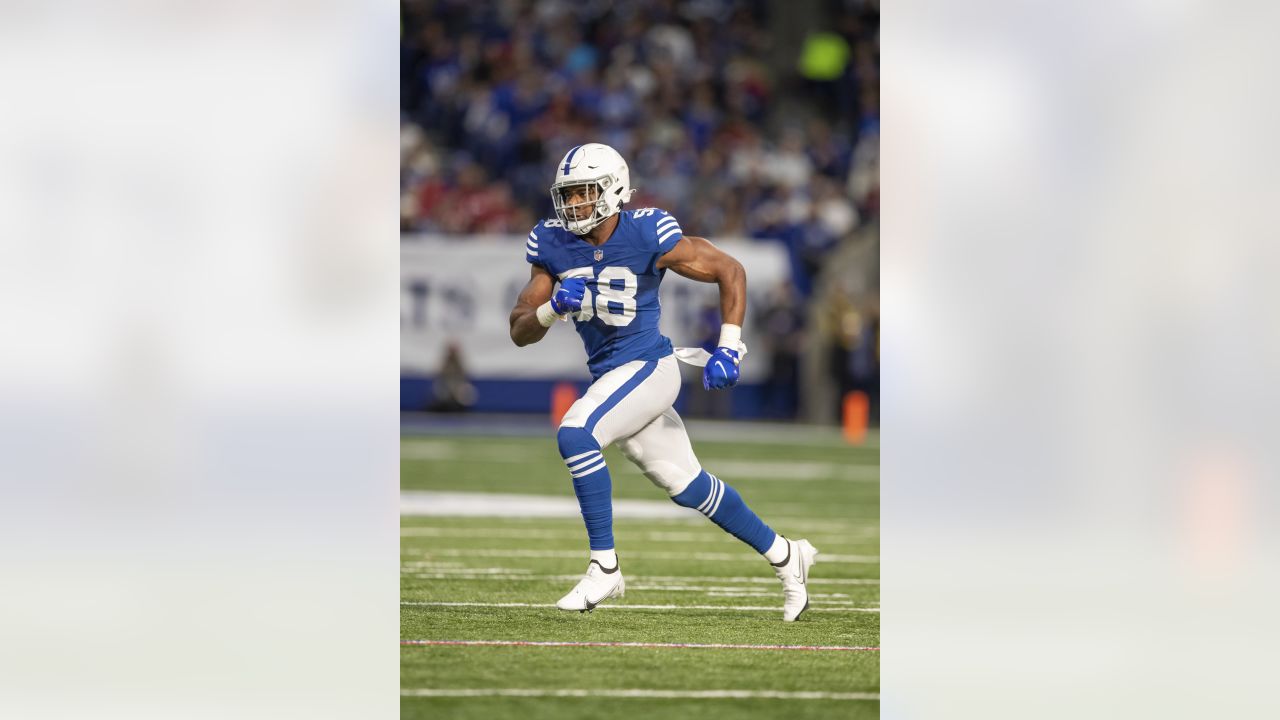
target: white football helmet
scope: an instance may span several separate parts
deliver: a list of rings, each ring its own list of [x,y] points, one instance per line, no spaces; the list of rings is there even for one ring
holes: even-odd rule
[[[635,190],[630,187],[629,168],[621,155],[611,147],[598,143],[588,143],[572,148],[562,159],[556,169],[556,178],[550,190],[556,215],[566,229],[578,235],[584,235],[609,217],[620,211],[624,203],[630,200]]]

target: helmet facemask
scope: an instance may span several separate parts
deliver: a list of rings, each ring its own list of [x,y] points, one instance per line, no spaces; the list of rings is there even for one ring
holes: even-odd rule
[[[616,187],[616,179],[609,175],[589,180],[575,179],[553,185],[550,191],[556,215],[566,229],[578,235],[585,235],[618,210],[621,205],[616,193],[608,193],[609,187]]]

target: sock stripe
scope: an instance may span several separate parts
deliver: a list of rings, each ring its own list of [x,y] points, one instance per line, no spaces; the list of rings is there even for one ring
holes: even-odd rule
[[[582,469],[584,467],[594,464],[603,458],[600,452],[590,453],[590,457],[577,462],[570,462],[566,461],[566,465],[571,472],[575,472]]]
[[[596,464],[576,472],[571,472],[571,476],[576,479],[596,472],[606,467],[606,461],[601,457]]]
[[[715,476],[711,476],[712,491],[711,496],[711,500],[703,511],[704,516],[711,517],[713,510],[711,509],[719,504],[723,491],[723,484]]]
[[[710,507],[716,493],[716,485],[714,481],[714,476],[707,475],[711,480],[709,484],[709,491],[707,496],[701,504],[696,507],[697,511],[705,514],[706,508]]]
[[[716,481],[717,487],[719,491],[716,500],[714,504],[707,513],[707,517],[712,518],[718,509],[724,497],[724,483],[713,475],[712,478]]]
[[[682,491],[671,498],[677,505],[697,510],[722,529],[745,543],[761,554],[765,554],[779,536],[752,511],[735,487],[702,469],[698,474]]]
[[[700,511],[709,518],[712,516],[713,508],[719,503],[722,491],[721,485],[713,475],[710,480],[712,488],[711,498],[707,505]]]
[[[589,456],[597,455],[601,454],[599,450],[592,450],[563,459],[567,465],[578,461]]]

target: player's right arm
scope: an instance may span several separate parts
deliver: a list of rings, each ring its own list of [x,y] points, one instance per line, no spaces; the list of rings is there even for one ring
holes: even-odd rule
[[[520,295],[510,317],[510,334],[516,345],[523,346],[539,341],[545,336],[547,330],[555,321],[580,310],[584,299],[586,282],[585,277],[571,277],[563,279],[553,295],[554,276],[540,265],[532,265],[530,280]]]
[[[541,340],[550,328],[550,322],[544,325],[539,318],[539,308],[550,303],[555,280],[549,271],[538,265],[532,265],[530,279],[519,295],[510,317],[510,335],[515,344],[522,347]]]

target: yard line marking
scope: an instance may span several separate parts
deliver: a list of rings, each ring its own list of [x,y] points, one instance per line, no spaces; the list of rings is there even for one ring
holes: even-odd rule
[[[782,608],[775,606],[743,606],[697,605],[617,604],[599,606],[595,609],[650,610],[682,610],[686,609],[699,610],[741,611],[777,611]],[[557,607],[552,603],[523,603],[519,602],[497,603],[437,601],[401,601],[401,606],[460,607],[518,608],[552,608]],[[880,613],[880,608],[850,607],[811,607],[808,612],[859,612]]]
[[[775,577],[737,576],[726,577],[716,576],[673,576],[635,575],[631,576],[646,582],[664,582],[684,584],[701,583],[751,583],[777,585],[778,581]],[[808,583],[863,585],[879,585],[881,580],[873,578],[823,578],[817,577],[809,579]],[[555,576],[555,579],[580,578],[581,576]]]
[[[818,651],[879,651],[880,647],[872,646],[781,645],[752,644],[631,642],[549,641],[477,640],[400,640],[401,646],[523,646],[546,647],[622,647],[674,649],[733,649],[756,650]]]
[[[450,573],[457,574],[480,575],[526,575],[532,572],[527,569],[496,567],[441,567],[433,563],[412,561],[402,563],[402,570],[418,571],[422,570],[444,574]]]
[[[713,468],[720,474],[730,478],[793,481],[838,480],[860,482],[879,482],[880,465],[875,463],[843,463],[839,462],[740,460],[721,458],[707,458],[702,461],[702,466]],[[460,447],[446,443],[428,442],[401,443],[400,457],[402,461],[457,461],[466,459],[465,453]],[[522,451],[511,451],[493,447],[485,451],[483,461],[510,464],[528,464],[531,460],[530,455]],[[613,471],[631,475],[642,475],[641,471],[630,463],[614,463]],[[546,453],[546,460],[550,462],[556,457]]]
[[[879,700],[879,694],[865,692],[845,693],[806,691],[697,690],[693,691],[638,689],[536,689],[514,688],[420,688],[401,690],[401,697],[486,697],[495,696],[518,697],[600,697],[623,698],[698,699],[771,699],[804,700]]]
[[[879,482],[880,464],[798,461],[737,460],[716,458],[700,459],[702,467],[714,469],[717,474],[732,479],[745,479],[795,481],[837,480],[861,482]]]
[[[860,534],[868,536],[879,536],[879,518],[852,518],[845,520],[832,518],[818,519],[802,516],[771,516],[771,526],[803,528],[805,532],[827,532],[848,535]],[[673,504],[656,501],[636,500],[642,503],[652,503],[661,506],[689,511],[669,516],[640,518],[620,518],[615,513],[615,525],[632,530],[637,523],[643,529],[648,526],[656,525],[674,528],[694,527],[705,528],[707,524],[706,518],[700,514]],[[555,499],[560,496],[422,491],[402,491],[401,498],[415,501],[436,499],[451,500],[464,497],[489,506],[494,502],[504,503],[510,498],[537,500],[548,498]],[[504,529],[516,525],[533,529],[560,530],[559,516],[544,517],[496,512],[489,512],[490,519],[502,518]],[[449,513],[437,508],[423,516],[450,517]],[[429,520],[421,525],[415,522],[404,527],[435,527]],[[580,512],[563,517],[580,520]],[[403,516],[415,515],[413,512],[401,511]],[[568,500],[577,507],[573,497]],[[476,515],[483,518],[484,512]]]
[[[796,517],[771,517],[771,526],[777,527],[786,526],[794,526],[816,531],[847,533],[857,531],[879,536],[879,520],[867,518],[844,521],[816,521],[812,519],[798,516]]]
[[[432,568],[432,572],[403,573],[412,577],[423,579],[451,579],[507,581],[514,580],[552,581],[581,580],[581,574],[557,574],[537,575],[512,573],[507,575],[468,572],[467,568]],[[705,590],[710,588],[687,585],[683,583],[741,583],[764,584],[775,586],[779,583],[775,577],[722,577],[700,576],[646,576],[636,576],[646,582],[674,582],[683,584],[672,587],[650,588],[669,590]],[[842,578],[809,578],[808,584],[867,585],[880,585],[880,579]]]
[[[584,534],[582,531],[562,531],[531,529],[507,528],[447,528],[425,527],[403,527],[400,531],[401,537],[471,537],[494,538],[545,539],[581,540]]]
[[[403,490],[400,494],[400,516],[547,518],[581,518],[580,507],[575,497],[496,493],[447,492]],[[705,522],[701,515],[691,508],[685,508],[669,501],[624,499],[613,501],[613,517],[618,518],[645,519],[671,519],[698,518]]]
[[[777,594],[775,587],[770,589],[734,586],[692,586],[629,584],[627,588],[640,591],[679,592],[687,591],[729,595],[733,594],[747,596],[773,597]],[[809,598],[839,598],[848,599],[852,596],[842,593],[819,593],[809,592]]]
[[[584,530],[563,531],[513,528],[443,527],[414,526],[400,528],[401,538],[432,538],[449,537],[495,539],[499,538],[553,540],[566,540],[581,543],[585,535]],[[672,542],[709,543],[736,546],[741,542],[730,535],[721,532],[708,523],[704,532],[641,531],[637,532],[615,529],[615,534],[626,540],[644,540],[654,542]],[[811,533],[806,536],[812,542],[819,545],[873,545],[879,542],[878,537],[870,538],[853,535],[816,535]]]
[[[416,553],[426,556],[437,555],[451,557],[515,557],[538,558],[567,558],[582,559],[583,553],[579,550],[546,550],[483,548],[429,548]],[[746,553],[698,553],[652,552],[639,551],[627,553],[629,558],[668,560],[679,560],[738,561],[761,562],[758,555]],[[878,555],[848,555],[819,553],[819,562],[826,563],[878,564],[880,560]],[[407,550],[404,554],[410,554]]]
[[[411,442],[401,442],[400,459],[407,460],[440,461],[467,460],[468,450],[459,444],[449,441],[420,440]],[[492,444],[485,449],[483,460],[489,462],[514,463],[528,463],[532,459],[540,459],[521,449]],[[547,451],[541,454],[548,459],[559,461],[560,457],[554,451],[553,446],[548,445]]]
[[[805,447],[819,447],[847,453],[880,449],[880,432],[876,429],[869,429],[864,440],[855,446],[848,443],[838,428],[805,426],[776,422],[755,422],[747,424],[735,421],[691,419],[685,422],[691,436],[707,442],[764,445],[786,448]],[[401,420],[401,444],[428,442],[450,443],[462,450],[476,446],[466,442],[466,436],[501,434],[501,440],[527,445],[531,443],[554,446],[553,431],[543,423],[530,423],[524,419],[459,417],[444,419],[409,414]],[[491,438],[486,446],[492,447],[495,443]]]

